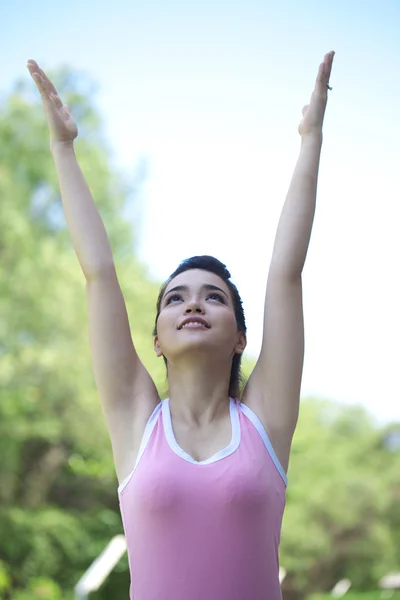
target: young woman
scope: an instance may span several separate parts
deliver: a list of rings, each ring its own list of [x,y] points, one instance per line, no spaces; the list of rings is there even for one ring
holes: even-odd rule
[[[323,122],[334,52],[329,52],[320,65],[310,104],[304,107],[300,125],[301,149],[279,223],[268,276],[262,348],[258,360],[239,401],[240,359],[246,345],[246,326],[240,297],[224,264],[210,256],[194,257],[183,262],[162,287],[157,305],[154,345],[157,356],[165,358],[170,397],[161,402],[155,386],[136,353],[106,231],[77,162],[73,145],[78,130],[68,108],[62,103],[53,85],[33,60],[27,66],[40,92],[50,132],[50,146],[57,170],[66,220],[86,281],[91,352],[96,382],[110,436],[119,484],[119,498],[129,557],[132,600],[280,600],[278,554],[290,449],[298,416],[304,349],[302,298],[302,275],[314,217]]]

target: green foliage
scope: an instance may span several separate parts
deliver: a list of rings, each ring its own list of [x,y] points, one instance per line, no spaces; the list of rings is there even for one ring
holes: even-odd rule
[[[393,499],[398,498],[400,487],[394,473],[400,473],[400,454],[388,451],[384,444],[385,432],[378,428],[361,408],[341,406],[337,404],[309,399],[303,402],[298,428],[294,437],[287,494],[288,506],[285,514],[282,534],[281,557],[282,563],[290,574],[285,584],[307,592],[332,589],[338,579],[349,578],[356,589],[372,589],[383,575],[399,569],[397,559],[400,539],[392,525],[396,512]]]
[[[0,470],[0,555],[2,559],[0,574],[0,592],[4,598],[47,598],[55,600],[73,588],[79,577],[114,535],[122,532],[111,449],[99,404],[90,361],[84,281],[66,228],[42,110],[37,95],[32,95],[31,88],[19,85],[0,111],[0,451],[2,458]],[[60,90],[68,80],[68,92],[62,94],[77,115],[86,138],[77,147],[81,164],[107,227],[139,354],[155,379],[163,383],[164,367],[154,356],[151,336],[158,285],[152,282],[134,256],[135,239],[131,226],[121,215],[130,197],[129,186],[116,183],[123,178],[111,169],[109,153],[102,140],[98,117],[79,89],[83,82],[64,72],[58,77]],[[129,580],[126,561],[121,561],[124,567],[124,598]]]
[[[0,589],[0,600],[72,600],[75,583],[113,536],[122,532],[112,454],[94,383],[89,352],[84,281],[65,224],[42,108],[32,86],[19,84],[0,109]],[[387,432],[376,427],[361,409],[342,409],[335,404],[310,400],[303,403],[299,425],[293,444],[287,503],[282,539],[282,563],[288,571],[287,585],[298,594],[329,590],[339,578],[349,577],[358,588],[375,587],[377,579],[400,564],[399,471],[399,452],[388,449],[383,442]],[[76,150],[109,234],[137,350],[161,391],[167,387],[163,362],[155,358],[151,337],[158,288],[135,257],[135,232],[122,214],[130,203],[139,201],[112,165],[111,155],[102,137],[101,120],[89,101],[92,91],[88,82],[65,69],[54,75],[57,86],[76,116],[82,134]],[[94,600],[126,598],[129,584],[128,563],[125,555],[102,587],[90,597]],[[245,376],[250,372],[254,363],[249,358],[244,361]]]
[[[343,596],[343,600],[400,600],[400,592],[382,592],[381,590],[377,590],[366,592],[358,592],[350,590]],[[307,600],[332,600],[333,596],[330,594],[311,594]]]
[[[9,571],[7,565],[2,561],[0,561],[0,599],[4,593],[10,588],[11,584],[11,580],[9,575]]]
[[[55,583],[49,579],[45,578],[35,578],[29,581],[28,588],[16,591],[13,597],[16,600],[62,600],[62,592],[60,587]]]

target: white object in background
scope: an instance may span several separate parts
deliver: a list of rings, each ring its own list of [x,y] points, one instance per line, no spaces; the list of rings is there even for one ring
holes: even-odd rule
[[[76,598],[79,600],[85,600],[90,592],[97,590],[125,552],[127,547],[124,535],[116,535],[109,543],[104,550],[92,564],[79,581],[75,588]]]
[[[392,573],[385,576],[381,578],[379,582],[379,586],[384,589],[400,589],[400,572],[396,573]]]
[[[350,589],[351,585],[351,581],[348,579],[345,579],[338,581],[334,587],[331,592],[331,595],[337,598],[344,596],[346,592]]]

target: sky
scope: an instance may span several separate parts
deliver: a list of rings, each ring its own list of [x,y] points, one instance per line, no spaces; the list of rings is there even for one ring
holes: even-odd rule
[[[17,79],[27,77],[26,61],[33,57],[46,70],[68,65],[87,74],[99,86],[95,100],[116,165],[130,178],[144,159],[147,172],[138,197],[141,208],[139,254],[152,276],[163,281],[183,259],[196,254],[212,254],[226,264],[242,296],[248,327],[247,355],[257,357],[261,344],[265,288],[277,224],[300,148],[298,131],[302,107],[309,102],[318,67],[326,51],[335,50],[319,175],[316,216],[303,277],[303,292],[306,346],[301,396],[316,396],[365,407],[381,423],[400,419],[399,341],[400,337],[399,233],[400,105],[400,3],[396,0],[279,1],[259,0],[204,0],[200,2],[149,0],[141,2],[91,0],[62,2],[16,0],[2,7],[0,46],[2,59],[1,95],[8,94]]]

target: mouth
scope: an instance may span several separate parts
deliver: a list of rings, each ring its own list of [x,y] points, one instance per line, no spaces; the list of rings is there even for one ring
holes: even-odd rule
[[[178,329],[180,330],[185,329],[209,329],[210,325],[204,319],[197,317],[196,318],[192,317],[191,318],[185,319],[181,324]]]

